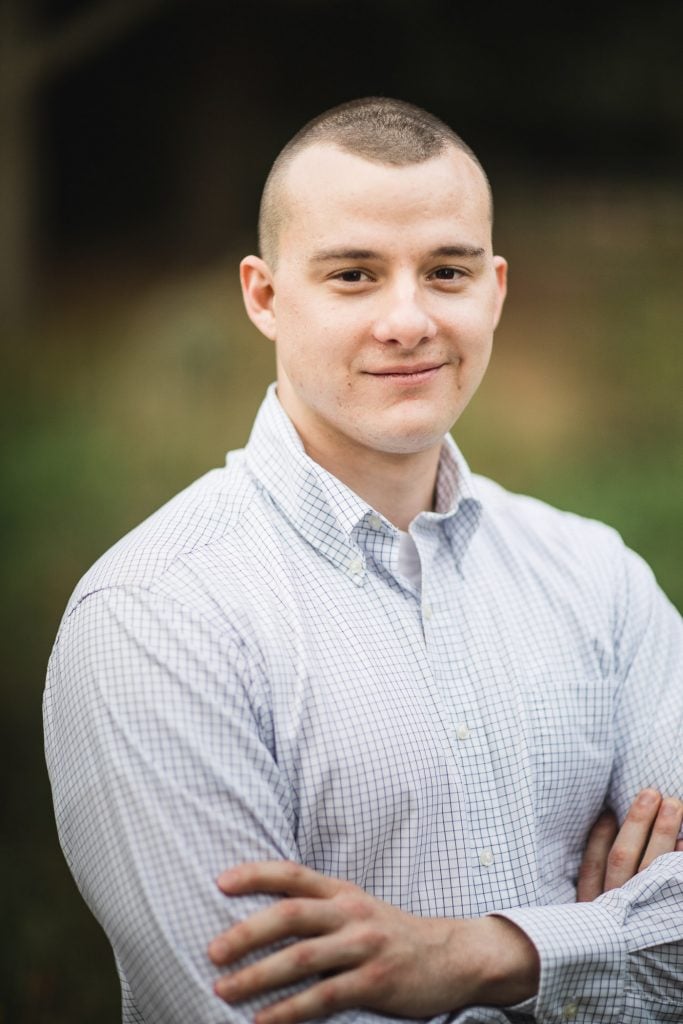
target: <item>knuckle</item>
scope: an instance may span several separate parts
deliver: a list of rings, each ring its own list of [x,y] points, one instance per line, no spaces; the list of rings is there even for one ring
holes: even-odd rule
[[[339,988],[339,982],[335,979],[328,979],[319,986],[319,999],[322,1007],[325,1011],[329,1012],[335,1009],[339,1002],[340,995]]]
[[[232,926],[230,933],[230,945],[237,949],[249,944],[252,938],[252,929],[247,919]]]
[[[361,894],[366,892],[363,889],[354,883],[348,880],[344,879],[339,882],[340,887],[339,890],[341,892]]]
[[[300,919],[302,912],[302,905],[298,899],[286,899],[281,901],[277,906],[277,911],[282,921],[292,925]]]
[[[392,982],[392,972],[389,964],[382,960],[377,960],[368,964],[364,970],[365,978],[370,990],[374,993],[379,995],[388,990]]]
[[[282,871],[286,882],[291,883],[295,883],[300,880],[303,874],[303,869],[301,865],[293,861],[284,861],[282,865]]]
[[[387,939],[385,932],[379,928],[371,926],[365,926],[358,932],[357,939],[364,951],[374,953],[378,952],[385,946]]]
[[[615,845],[610,852],[607,859],[607,864],[610,869],[619,870],[626,868],[630,860],[629,853],[624,847]]]
[[[339,908],[346,917],[356,920],[365,920],[372,914],[374,907],[373,901],[366,893],[354,886],[341,890],[334,898],[338,904]]]
[[[339,886],[335,894],[335,898],[342,899],[351,899],[367,895],[364,890],[352,883],[347,881],[342,881]]]
[[[257,961],[241,969],[240,974],[243,980],[244,985],[248,986],[261,983],[267,975],[267,972],[262,965],[262,961]]]
[[[310,968],[314,960],[314,949],[308,944],[304,943],[300,943],[293,947],[292,956],[294,966],[299,970],[303,972]]]
[[[597,859],[587,858],[582,863],[579,870],[579,879],[585,882],[590,881],[600,875],[602,870],[602,865]]]

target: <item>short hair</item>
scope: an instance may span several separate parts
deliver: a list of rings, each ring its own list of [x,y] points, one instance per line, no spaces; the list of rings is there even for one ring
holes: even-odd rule
[[[493,203],[490,184],[481,164],[472,150],[453,129],[434,115],[408,102],[385,97],[368,97],[343,103],[320,114],[303,126],[282,149],[272,165],[263,190],[260,207],[258,227],[259,250],[262,257],[274,269],[277,258],[277,241],[283,221],[283,179],[290,164],[301,151],[317,142],[331,144],[351,154],[383,164],[398,166],[420,163],[440,154],[449,146],[462,150],[479,168],[487,187],[492,217]]]

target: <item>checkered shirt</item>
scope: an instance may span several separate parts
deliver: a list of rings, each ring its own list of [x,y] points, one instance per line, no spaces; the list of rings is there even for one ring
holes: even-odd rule
[[[243,860],[289,858],[348,880],[413,914],[451,917],[501,913],[527,932],[541,955],[538,997],[516,1008],[471,1007],[439,1022],[575,1021],[623,1024],[683,1021],[683,852],[665,855],[623,887],[584,905],[574,902],[577,871],[589,829],[607,801],[622,818],[637,790],[647,785],[683,797],[683,631],[680,617],[658,589],[648,568],[609,528],[507,492],[470,472],[455,444],[446,437],[439,466],[435,512],[421,513],[410,527],[423,569],[420,592],[398,573],[398,530],[308,456],[271,387],[246,446],[164,506],[103,556],[81,581],[70,600],[52,653],[44,702],[47,754],[61,843],[79,888],[110,939],[120,972],[126,1024],[195,1024],[248,1021],[273,995],[229,1008],[211,990],[218,973],[205,955],[209,938],[272,900],[263,895],[226,898],[214,884],[220,871]],[[362,1010],[340,1013],[334,1021],[380,1024],[388,1019]]]

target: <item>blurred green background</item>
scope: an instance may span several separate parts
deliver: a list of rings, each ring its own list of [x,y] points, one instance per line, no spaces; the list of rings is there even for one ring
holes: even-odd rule
[[[326,107],[357,95],[380,93],[408,98],[443,116],[472,144],[490,171],[497,199],[496,249],[510,261],[510,295],[487,380],[454,432],[473,467],[513,488],[611,523],[652,565],[666,593],[683,609],[680,527],[683,504],[683,362],[678,341],[683,310],[683,110],[679,66],[681,4],[582,6],[540,17],[519,6],[496,15],[428,2],[346,4],[308,0],[270,0],[254,8],[211,2],[35,0],[1,7],[0,232],[2,343],[2,617],[3,625],[1,845],[3,925],[0,941],[0,1024],[111,1024],[119,1018],[118,984],[106,942],[79,898],[58,849],[43,758],[40,707],[46,661],[66,600],[79,577],[102,551],[170,496],[243,443],[274,366],[271,346],[245,320],[237,287],[237,261],[252,248],[259,189],[277,150],[303,121]]]

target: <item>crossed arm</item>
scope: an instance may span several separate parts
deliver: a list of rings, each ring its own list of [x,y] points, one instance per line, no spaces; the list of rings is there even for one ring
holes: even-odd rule
[[[307,912],[336,911],[324,927],[308,923],[312,935],[288,929],[300,958],[308,942],[352,952],[322,972],[332,975],[310,982],[318,967],[287,961],[276,968],[304,980],[294,998],[309,1001],[300,1013],[326,1015],[339,1005],[367,1006],[356,1018],[373,1020],[372,1002],[358,986],[398,990],[414,957],[439,954],[443,975],[458,982],[458,964],[463,958],[483,971],[516,966],[489,953],[503,943],[526,950],[518,964],[519,997],[535,988],[530,956],[538,948],[541,965],[538,998],[531,1012],[540,1020],[558,1019],[578,989],[585,1018],[624,1022],[678,1020],[683,962],[683,862],[680,853],[668,852],[635,877],[631,873],[661,847],[660,824],[629,866],[623,852],[611,855],[605,894],[592,903],[527,906],[476,921],[444,923],[404,916],[346,883],[321,895],[317,876],[302,872],[307,884],[284,901],[271,902],[268,891],[288,895],[284,881],[263,882],[253,866],[215,886],[212,881],[226,865],[252,861],[299,861],[291,784],[263,738],[268,722],[258,702],[257,670],[239,640],[172,599],[143,588],[124,587],[92,594],[68,617],[52,660],[46,698],[46,744],[61,840],[78,885],[112,941],[124,982],[124,1001],[130,1015],[149,1022],[243,1020],[253,1007],[276,1001],[283,982],[270,976],[272,957],[260,955],[268,937],[250,934],[254,912],[296,917],[298,901],[307,900]],[[681,796],[681,633],[678,621],[667,628],[661,604],[656,606],[639,650],[623,652],[625,681],[620,692],[610,801],[623,821],[632,795],[643,782]],[[258,975],[235,973],[239,986],[221,1002],[211,990],[218,973],[237,967],[249,949]],[[239,918],[225,952],[212,948],[214,967],[204,951],[208,939]],[[370,986],[366,966],[388,964],[388,982]],[[349,901],[360,912],[371,946],[358,948],[357,913],[349,913]],[[586,900],[602,888],[585,866],[582,887]],[[470,997],[463,987],[447,997],[454,1007]],[[680,821],[678,805],[665,804],[662,815]],[[486,1000],[504,980],[500,975],[485,986]],[[475,924],[481,940],[487,927],[486,949],[472,939]],[[254,991],[264,993],[250,1007],[242,1002]],[[393,935],[405,936],[401,961]],[[321,997],[321,985],[323,1010],[311,1010],[310,1000]],[[517,993],[497,990],[496,998],[511,999]]]
[[[216,966],[236,968],[219,979],[214,990],[225,1001],[232,1004],[322,973],[323,979],[293,996],[275,1002],[255,1016],[256,1024],[294,1024],[357,1006],[397,1016],[430,1017],[476,1003],[512,1007],[537,993],[539,962],[534,945],[517,925],[499,916],[457,920],[415,917],[377,899],[353,884],[328,877],[289,861],[242,864],[221,874],[217,885],[228,897],[257,892],[285,895],[284,899],[255,914],[213,939],[208,954]],[[648,789],[637,795],[618,834],[614,817],[607,812],[598,820],[589,837],[579,876],[577,900],[586,902],[620,886],[663,854],[683,850],[683,841],[677,840],[683,819],[683,802]],[[291,937],[300,940],[241,970],[238,963],[246,954]]]

